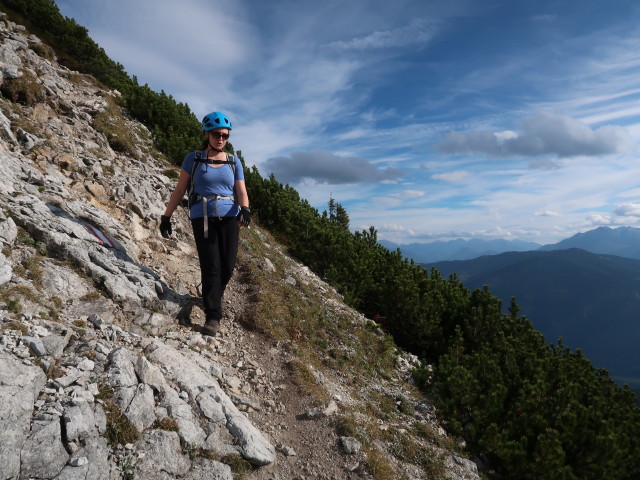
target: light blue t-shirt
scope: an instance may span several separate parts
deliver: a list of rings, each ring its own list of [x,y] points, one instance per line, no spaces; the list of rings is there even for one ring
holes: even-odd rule
[[[210,165],[205,162],[198,162],[193,174],[194,192],[201,196],[208,196],[215,195],[233,197],[235,180],[244,180],[244,174],[241,162],[237,157],[233,156],[235,163],[235,179],[231,166],[227,164],[217,165]],[[214,217],[237,216],[239,212],[239,206],[231,199],[220,199],[216,200],[207,200],[207,217]],[[181,167],[187,174],[191,175],[195,157],[195,152],[189,152],[184,159]],[[204,216],[202,199],[192,205],[190,211],[190,218],[200,218]]]

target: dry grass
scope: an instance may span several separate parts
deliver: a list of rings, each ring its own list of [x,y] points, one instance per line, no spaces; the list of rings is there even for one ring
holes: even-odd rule
[[[306,394],[313,397],[322,402],[327,402],[331,399],[329,392],[318,381],[309,366],[299,359],[294,359],[287,364],[292,373],[294,383]]]
[[[140,433],[137,429],[122,412],[120,408],[114,400],[114,390],[104,381],[100,381],[98,385],[99,393],[94,397],[102,402],[107,420],[107,428],[104,436],[110,446],[115,447],[119,444],[124,446],[128,443],[135,443],[140,437]]]
[[[245,275],[254,285],[250,313],[244,321],[275,339],[288,341],[300,358],[317,367],[332,371],[337,370],[348,376],[359,377],[374,372],[378,375],[386,376],[393,370],[396,348],[391,338],[385,335],[381,336],[363,322],[354,320],[349,313],[332,309],[327,303],[325,297],[333,294],[323,294],[313,287],[300,282],[294,286],[286,282],[284,273],[278,280],[278,272],[286,272],[293,264],[281,254],[265,245],[276,243],[267,235],[266,242],[252,229],[243,238],[244,247],[239,254],[244,255]],[[275,274],[262,268],[261,262],[268,257],[277,270]]]
[[[13,102],[28,106],[33,106],[45,100],[46,94],[42,85],[34,75],[25,69],[20,77],[13,79],[5,79],[0,88],[0,93]]]
[[[131,126],[114,99],[110,95],[104,96],[108,103],[108,107],[94,118],[93,125],[96,130],[104,134],[109,144],[114,151],[128,154],[137,159],[139,156],[139,149],[137,141],[131,130]]]
[[[166,176],[171,179],[177,180],[179,176],[179,172],[178,169],[172,168],[168,168],[161,171]]]
[[[48,379],[53,380],[54,380],[58,378],[64,377],[66,373],[65,372],[57,363],[52,363],[46,372],[47,376]]]
[[[396,470],[380,451],[374,447],[370,447],[365,450],[366,458],[366,467],[374,480],[401,480],[401,478]]]
[[[23,310],[23,302],[27,301],[32,303],[41,304],[41,298],[29,285],[12,285],[10,286],[6,284],[0,287],[0,301],[5,303],[5,309],[13,313],[21,313]]]
[[[163,419],[155,421],[153,427],[155,429],[178,432],[179,428],[177,421],[173,419],[168,417],[164,417]]]
[[[0,324],[0,331],[6,331],[11,330],[20,332],[24,336],[28,335],[29,331],[27,326],[17,321],[12,321],[6,323]]]
[[[243,480],[247,478],[247,475],[253,471],[253,466],[239,455],[228,455],[219,460],[224,463],[230,467],[233,475],[234,480]]]
[[[52,48],[47,45],[43,43],[38,43],[40,44],[35,44],[31,46],[32,50],[41,57],[51,61],[55,60],[56,57],[55,52]]]
[[[140,436],[140,434],[137,429],[122,412],[117,404],[112,400],[106,400],[103,404],[107,420],[107,428],[105,434],[105,438],[108,444],[114,447],[119,444],[124,445],[137,442]]]

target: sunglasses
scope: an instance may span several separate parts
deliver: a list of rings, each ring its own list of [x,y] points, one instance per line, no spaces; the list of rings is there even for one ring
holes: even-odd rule
[[[211,135],[215,138],[213,139],[219,139],[228,140],[230,135],[227,133],[222,133],[214,131],[211,131],[210,134]]]

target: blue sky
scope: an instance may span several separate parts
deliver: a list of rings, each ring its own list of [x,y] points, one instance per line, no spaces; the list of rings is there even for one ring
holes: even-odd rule
[[[226,112],[233,121],[232,143],[264,176],[273,172],[280,181],[292,185],[314,206],[323,211],[331,195],[348,210],[354,231],[375,226],[381,239],[405,243],[477,237],[519,239],[548,244],[599,226],[640,226],[640,164],[637,159],[640,130],[640,2],[633,0],[473,0],[319,0],[232,0],[56,0],[61,12],[86,27],[94,40],[133,77],[188,104],[198,118],[213,110]]]

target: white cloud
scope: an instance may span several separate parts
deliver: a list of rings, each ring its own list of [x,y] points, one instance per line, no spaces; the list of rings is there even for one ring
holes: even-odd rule
[[[471,173],[467,171],[454,171],[450,172],[442,173],[432,175],[431,178],[436,180],[440,180],[448,182],[459,182],[463,180],[468,177]]]
[[[139,0],[132,2],[125,0],[112,0],[109,7],[100,9],[113,17],[108,21],[102,22],[91,30],[92,37],[102,46],[107,46],[109,56],[125,65],[135,66],[135,71],[130,74],[146,74],[147,68],[138,66],[141,62],[147,62],[148,57],[155,58],[165,57],[167,62],[191,67],[193,77],[203,75],[212,68],[211,64],[221,72],[245,63],[252,50],[247,50],[248,43],[246,37],[251,35],[251,29],[243,20],[243,16],[238,8],[225,4],[225,8],[212,8],[211,2],[204,2],[200,0],[184,0],[179,3],[169,0]],[[165,76],[180,77],[170,69],[163,72]],[[155,77],[158,72],[150,72],[149,77]],[[146,50],[146,56],[139,53]],[[210,25],[217,25],[214,30]]]
[[[393,167],[379,168],[363,158],[348,158],[340,157],[328,151],[320,150],[302,152],[294,152],[287,156],[273,157],[267,160],[264,164],[265,169],[275,175],[280,181],[293,184],[298,183],[306,179],[311,179],[316,182],[328,184],[363,183],[375,183],[385,181],[396,180],[405,175],[405,173]]]
[[[549,210],[544,210],[546,211],[535,212],[534,214],[535,216],[546,217],[557,217],[561,216],[561,214],[555,211]]]
[[[493,134],[496,138],[497,142],[500,144],[507,140],[513,139],[518,137],[518,136],[517,132],[511,131],[505,131],[501,132],[494,132]]]
[[[399,48],[413,46],[425,46],[435,34],[437,30],[435,24],[427,22],[422,19],[415,19],[407,26],[385,31],[377,31],[362,37],[357,37],[347,41],[339,41],[331,42],[328,46],[343,50],[364,50],[390,48]]]
[[[484,131],[450,132],[437,147],[442,152],[452,154],[478,154],[496,157],[517,156],[530,156],[554,154],[560,157],[591,156],[601,156],[619,153],[632,153],[635,149],[635,142],[624,127],[616,126],[605,126],[594,130],[584,123],[566,116],[543,112],[539,112],[526,118],[522,121],[522,132],[516,136],[506,137]]]
[[[612,220],[610,216],[599,214],[591,214],[586,217],[583,223],[584,227],[601,226],[606,226],[611,224]]]
[[[529,162],[529,168],[533,169],[544,170],[555,170],[561,168],[557,161],[547,158],[541,159],[534,159]]]
[[[425,191],[415,190],[403,190],[403,191],[390,195],[392,196],[400,198],[418,198],[423,197],[426,193]]]
[[[402,232],[407,233],[412,235],[416,233],[412,229],[408,229],[404,226],[399,224],[383,224],[382,226],[381,224],[379,231],[388,232]]]
[[[557,19],[557,15],[551,14],[540,14],[532,16],[532,20],[535,22],[551,22],[556,20]]]
[[[625,216],[640,217],[640,204],[629,203],[620,206],[615,209],[613,213],[617,216]]]

